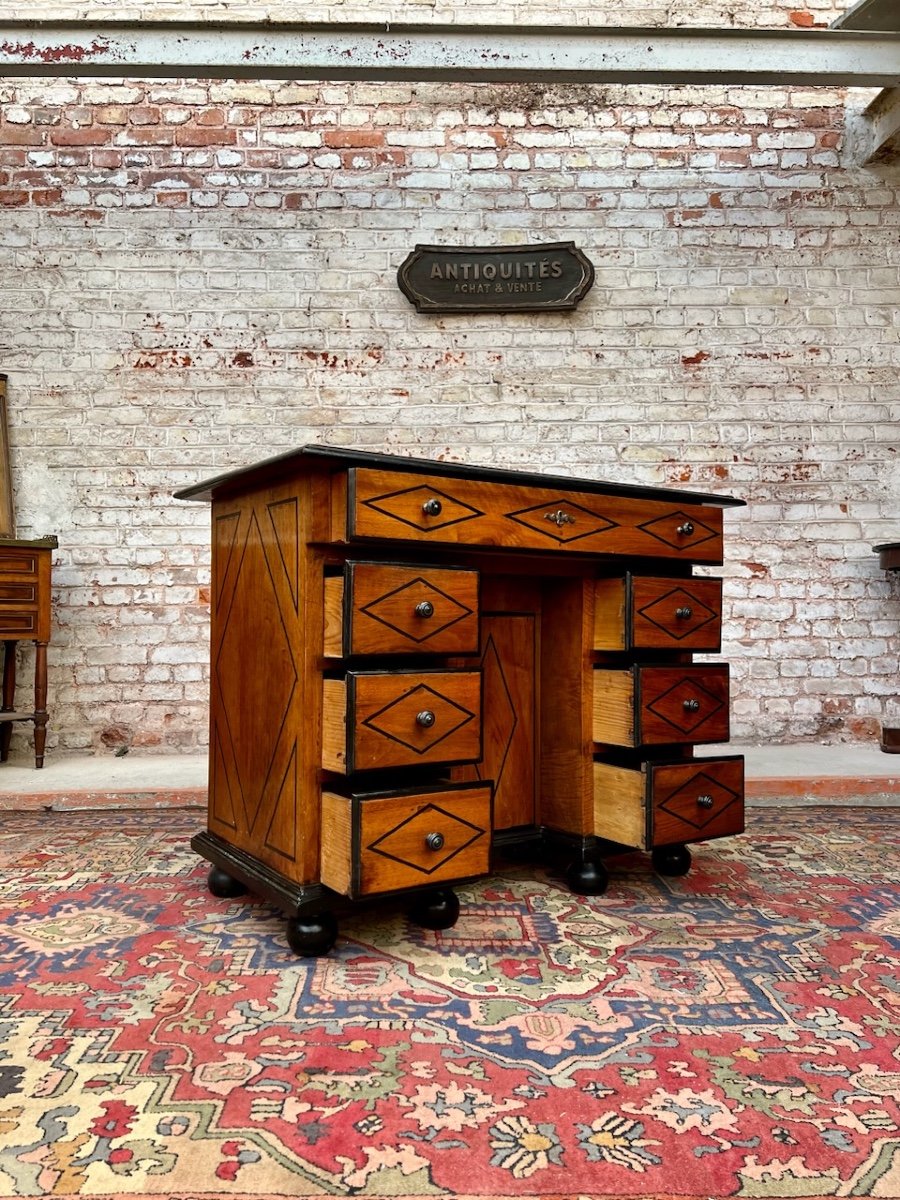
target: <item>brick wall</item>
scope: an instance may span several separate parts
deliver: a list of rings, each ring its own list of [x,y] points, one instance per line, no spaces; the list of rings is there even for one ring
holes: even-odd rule
[[[604,25],[746,27],[766,28],[826,26],[852,5],[843,0],[693,0],[565,0],[557,4],[533,0],[417,0],[338,0],[333,3],[305,4],[300,15],[304,21],[502,24],[506,23]],[[134,0],[131,4],[118,0],[58,0],[54,3],[41,0],[27,13],[20,4],[0,3],[0,20],[38,18],[43,19],[127,20],[298,21],[298,4],[284,1],[260,4],[258,0]]]
[[[878,568],[871,544],[900,534],[897,449],[900,175],[890,163],[869,171],[841,164],[845,111],[868,97],[802,89],[22,81],[0,84],[0,262],[0,369],[9,375],[11,437],[21,536],[57,532],[56,624],[51,652],[51,747],[68,751],[130,745],[170,751],[202,746],[206,731],[208,508],[172,501],[174,488],[310,440],[730,493],[750,503],[728,514],[726,655],[733,662],[734,726],[738,740],[871,739],[898,686],[900,591]],[[517,243],[573,239],[595,263],[596,285],[573,315],[419,317],[396,287],[395,269],[415,243]],[[734,24],[830,21],[834,7],[741,4]],[[722,18],[717,4],[641,7],[646,20]],[[552,19],[536,6],[508,5],[492,19]],[[447,18],[447,10],[410,4],[408,19]],[[360,17],[344,5],[308,15]],[[76,13],[108,14],[109,5],[91,4]],[[586,6],[598,22],[613,9]]]

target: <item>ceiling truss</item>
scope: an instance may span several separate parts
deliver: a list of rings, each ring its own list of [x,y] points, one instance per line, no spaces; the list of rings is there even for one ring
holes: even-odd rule
[[[900,7],[895,0],[859,0],[840,17],[832,23],[832,28],[839,28],[876,31],[900,31]]]
[[[900,84],[900,33],[845,30],[782,30],[588,27],[301,24],[174,22],[0,21],[0,77],[209,78],[324,80],[500,81],[550,83],[633,83],[892,87]]]

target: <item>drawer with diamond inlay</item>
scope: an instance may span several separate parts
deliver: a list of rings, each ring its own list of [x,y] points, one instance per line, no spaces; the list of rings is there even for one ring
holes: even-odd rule
[[[341,679],[323,679],[323,742],[322,767],[343,774],[389,767],[451,765],[480,761],[482,750],[482,672],[457,670],[421,671],[349,672]]]
[[[325,623],[324,654],[329,657],[369,654],[431,653],[440,654],[474,654],[479,649],[478,572],[466,569],[411,566],[369,562],[347,562],[341,574],[325,578]]]
[[[593,649],[600,651],[621,651],[633,649],[666,649],[687,652],[717,652],[721,644],[722,580],[710,578],[693,578],[677,579],[628,574],[618,577],[598,579],[595,586]]]
[[[347,534],[350,539],[395,539],[424,543],[589,553],[603,555],[637,555],[702,563],[722,562],[722,509],[702,505],[543,487],[354,468],[348,472]]]
[[[593,673],[593,739],[599,743],[629,747],[675,743],[697,744],[729,741],[729,669],[727,664],[660,666],[637,665],[626,669],[596,668]]]
[[[620,844],[643,849],[722,837],[742,832],[744,828],[744,758],[740,756],[669,762],[644,763],[637,769],[599,762],[594,762],[594,835]]]
[[[441,784],[404,794],[393,793],[340,795],[326,790],[322,797],[321,881],[332,890],[352,898],[391,892],[399,889],[455,882],[488,872],[491,824],[491,787],[483,784]]]

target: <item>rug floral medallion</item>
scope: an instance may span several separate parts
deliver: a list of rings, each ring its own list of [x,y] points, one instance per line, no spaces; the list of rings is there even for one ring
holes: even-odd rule
[[[0,1196],[264,1200],[306,1196],[442,1197],[765,1198],[900,1197],[900,809],[800,808],[753,811],[746,835],[695,847],[692,872],[682,878],[660,878],[642,853],[610,858],[611,884],[605,897],[576,897],[542,865],[519,865],[462,889],[460,922],[447,932],[422,931],[390,904],[351,915],[330,957],[300,961],[286,947],[283,918],[257,899],[216,900],[205,889],[206,868],[187,843],[203,822],[198,812],[6,813],[0,835]]]

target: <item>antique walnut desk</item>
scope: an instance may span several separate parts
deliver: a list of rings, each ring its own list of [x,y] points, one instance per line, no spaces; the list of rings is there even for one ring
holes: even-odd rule
[[[43,764],[48,716],[47,709],[47,654],[51,623],[51,551],[58,546],[57,539],[51,536],[29,541],[11,538],[0,538],[0,638],[4,645],[2,704],[0,711],[0,761],[7,761],[13,722],[28,721],[34,724],[35,767],[40,769]],[[19,710],[16,706],[16,660],[17,644],[21,639],[35,642],[35,664],[33,710]]]
[[[691,863],[686,844],[743,830],[743,759],[739,756],[692,758],[693,746],[729,740],[729,672],[725,663],[694,664],[692,654],[720,649],[721,580],[692,576],[693,564],[721,564],[723,508],[742,502],[727,498],[309,446],[179,491],[178,498],[212,502],[211,732],[208,825],[191,843],[212,865],[208,886],[217,897],[254,890],[288,913],[288,942],[298,954],[326,954],[337,936],[337,903],[397,895],[427,927],[447,928],[459,914],[452,884],[488,873],[492,851],[540,839],[567,851],[567,883],[579,894],[601,893],[608,883],[603,855],[618,846],[647,849],[661,874],[683,874]]]

